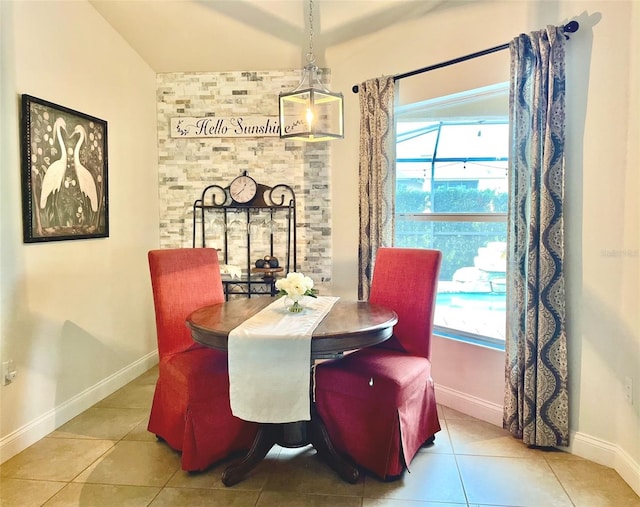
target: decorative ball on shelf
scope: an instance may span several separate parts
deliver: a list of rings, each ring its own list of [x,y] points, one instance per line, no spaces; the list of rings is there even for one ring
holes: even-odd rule
[[[275,268],[279,267],[279,262],[277,258],[275,257],[271,257],[268,261],[268,266],[271,268]]]
[[[264,268],[268,266],[268,261],[266,261],[263,259],[259,259],[255,261],[255,267],[258,268]]]
[[[268,262],[271,258],[271,256],[269,255],[265,255],[263,258],[264,260]]]

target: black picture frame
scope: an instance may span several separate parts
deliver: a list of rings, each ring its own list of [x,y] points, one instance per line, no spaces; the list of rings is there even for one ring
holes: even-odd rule
[[[21,140],[23,230],[24,242],[28,243],[109,237],[108,193],[108,150],[106,121],[30,95],[22,94]]]

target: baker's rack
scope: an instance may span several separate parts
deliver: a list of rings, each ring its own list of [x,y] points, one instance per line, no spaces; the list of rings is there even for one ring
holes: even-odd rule
[[[229,263],[230,248],[246,248],[241,278],[235,278],[230,275],[223,275],[223,284],[227,300],[231,294],[248,296],[264,294],[273,296],[276,292],[275,281],[279,272],[284,274],[296,270],[297,262],[296,204],[295,193],[291,187],[285,184],[278,184],[272,187],[258,183],[255,197],[247,203],[239,203],[233,200],[229,192],[229,186],[224,187],[214,184],[205,187],[200,196],[193,204],[193,228],[192,247],[208,247],[208,240],[214,240],[208,226],[210,219],[216,216],[220,223],[222,244],[220,262],[225,264]],[[279,259],[280,272],[270,269],[257,269],[254,264],[256,254],[252,249],[252,236],[256,235],[257,228],[253,226],[258,216],[263,216],[272,223],[279,221],[284,221],[284,229],[276,231],[272,229],[260,231],[268,235],[268,255],[275,256]],[[231,222],[237,223],[242,216],[245,229],[244,245],[230,244],[229,226]]]

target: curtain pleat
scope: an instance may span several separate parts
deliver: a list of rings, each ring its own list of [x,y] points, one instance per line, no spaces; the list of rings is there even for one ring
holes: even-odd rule
[[[545,447],[566,446],[569,440],[567,369],[567,347],[565,329],[564,242],[563,206],[564,186],[565,68],[565,38],[561,28],[548,27],[544,30],[515,38],[511,43],[509,193],[507,304],[507,325],[505,375],[504,427],[528,445]]]
[[[394,80],[392,75],[369,80],[359,85],[360,122],[359,197],[360,222],[359,227],[359,262],[358,299],[368,300],[371,281],[373,264],[377,249],[382,246],[393,246],[394,226],[395,144],[394,109]]]

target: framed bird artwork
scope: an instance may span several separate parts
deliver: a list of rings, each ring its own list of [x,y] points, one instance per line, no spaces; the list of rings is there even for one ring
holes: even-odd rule
[[[23,93],[22,98],[21,137],[23,225],[24,243],[30,243],[63,240],[109,237],[108,202],[108,166],[107,121]]]

